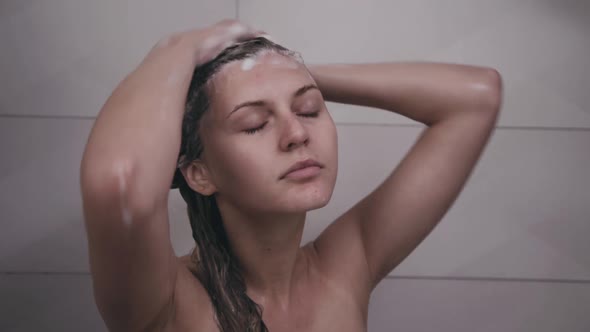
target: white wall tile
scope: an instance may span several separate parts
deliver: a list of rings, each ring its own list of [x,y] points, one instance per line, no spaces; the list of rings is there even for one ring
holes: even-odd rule
[[[589,243],[585,235],[590,233],[590,192],[590,179],[586,174],[590,166],[590,155],[586,153],[590,140],[590,131],[497,130],[471,178],[453,207],[429,236],[392,274],[399,275],[500,277],[515,278],[590,279]],[[0,218],[3,230],[0,234],[0,271],[88,271],[87,248],[79,191],[79,165],[85,143],[92,124],[91,120],[43,119],[5,119],[0,119],[0,155],[5,156],[0,163]],[[315,238],[333,220],[374,189],[393,169],[411,147],[422,128],[408,127],[339,125],[339,174],[331,202],[323,209],[310,211],[304,233],[303,243]],[[175,189],[170,196],[171,236],[176,254],[185,255],[193,246],[185,203]]]
[[[236,0],[209,1],[205,0],[194,1],[180,0],[166,2],[129,0],[125,1],[95,1],[55,0],[51,1],[31,1],[26,5],[7,5],[12,14],[0,16],[0,42],[3,46],[0,56],[0,114],[72,116],[96,116],[111,92],[124,77],[135,68],[153,45],[162,37],[177,31],[205,26],[226,18],[235,18]]]
[[[469,332],[473,331],[484,332],[553,332],[558,331],[585,332],[590,330],[590,318],[587,311],[590,306],[590,284],[580,284],[508,281],[499,282],[478,280],[427,280],[405,279],[386,279],[379,284],[372,294],[369,310],[368,325],[368,332],[404,331],[409,332],[438,331]]]
[[[0,164],[0,219],[3,230],[0,236],[0,265],[2,270],[75,270],[87,261],[86,243],[81,222],[81,203],[78,178],[80,162],[84,145],[92,124],[89,120],[36,119],[0,118],[0,154],[2,158]]]
[[[12,16],[29,7],[34,3],[41,0],[4,0],[0,2],[0,20],[4,19],[7,17]]]
[[[8,275],[0,274],[0,330],[4,332],[56,331],[69,331],[102,332],[107,331],[95,305],[90,275]]]

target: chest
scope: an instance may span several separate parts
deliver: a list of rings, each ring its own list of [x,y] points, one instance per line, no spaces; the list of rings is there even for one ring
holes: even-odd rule
[[[317,278],[309,281],[299,287],[287,311],[281,310],[270,304],[263,304],[263,320],[270,332],[280,332],[303,331],[313,332],[317,331],[366,332],[368,304],[364,301],[360,302],[351,295],[351,291],[327,281]],[[219,331],[215,323],[214,312],[211,304],[204,308],[191,301],[182,301],[176,311],[174,327],[170,326],[170,331]]]
[[[330,286],[323,285],[320,288],[310,287],[297,296],[297,301],[293,304],[288,312],[282,312],[269,306],[266,307],[263,313],[263,319],[268,328],[272,332],[310,331],[308,332],[323,331],[362,332],[366,331],[366,326],[367,308],[360,304],[345,290]]]

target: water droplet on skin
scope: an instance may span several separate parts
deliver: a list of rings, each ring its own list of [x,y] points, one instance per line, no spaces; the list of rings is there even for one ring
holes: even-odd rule
[[[243,60],[241,67],[242,70],[244,71],[248,71],[252,69],[256,64],[256,61],[253,59],[250,58]]]
[[[130,227],[132,223],[132,217],[131,213],[129,209],[125,207],[122,207],[122,220],[124,225],[128,227]]]
[[[131,212],[127,206],[126,197],[127,188],[126,177],[126,173],[129,173],[130,169],[129,164],[118,163],[114,166],[118,177],[119,183],[119,188],[121,208],[121,213],[122,221],[125,226],[130,227],[132,223],[132,217]]]

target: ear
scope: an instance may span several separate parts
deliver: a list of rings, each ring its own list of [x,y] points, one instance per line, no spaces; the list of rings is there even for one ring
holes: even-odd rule
[[[186,181],[190,188],[199,193],[205,196],[211,195],[217,191],[216,187],[212,181],[207,165],[201,160],[197,159],[198,160],[193,161],[187,166],[181,169],[181,171],[184,176]]]

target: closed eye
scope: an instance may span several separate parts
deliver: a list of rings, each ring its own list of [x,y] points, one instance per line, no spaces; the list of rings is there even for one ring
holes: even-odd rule
[[[254,128],[245,130],[243,131],[247,134],[253,134],[263,129],[267,123],[268,122],[264,122],[261,126]],[[300,116],[305,117],[314,118],[318,117],[319,113],[319,111],[312,113],[303,113],[299,114]]]
[[[268,122],[264,122],[262,125],[256,128],[244,130],[247,134],[253,134],[258,131],[264,128],[264,127],[267,123]]]
[[[300,114],[300,115],[304,117],[317,117],[319,114],[319,110],[318,112],[310,113],[302,114],[304,113]]]

